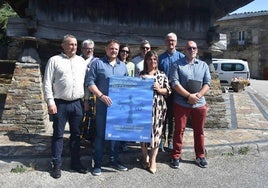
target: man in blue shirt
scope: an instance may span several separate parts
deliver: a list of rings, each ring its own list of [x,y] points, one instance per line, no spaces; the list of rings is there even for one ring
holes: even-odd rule
[[[174,110],[175,126],[173,142],[172,160],[171,167],[175,168],[179,168],[179,160],[181,156],[182,144],[184,131],[187,123],[188,117],[191,117],[191,121],[194,135],[194,146],[196,158],[196,162],[199,166],[203,168],[207,167],[207,163],[205,159],[204,136],[204,127],[206,119],[207,112],[207,108],[205,99],[204,95],[209,91],[211,78],[209,69],[208,65],[204,62],[196,58],[198,51],[197,44],[193,41],[188,41],[185,46],[184,52],[186,57],[182,58],[174,63],[171,69],[170,76],[170,81],[173,88],[175,90],[174,95]],[[190,92],[190,88],[195,90]]]
[[[109,84],[109,78],[114,75],[119,76],[127,76],[127,68],[124,62],[120,61],[117,57],[119,51],[119,47],[120,43],[115,40],[109,40],[105,48],[106,56],[102,58],[96,60],[91,66],[86,79],[86,85],[91,92],[97,97],[96,104],[96,132],[94,144],[94,168],[92,174],[97,176],[101,174],[101,168],[103,156],[105,134],[106,122],[107,111],[107,107],[112,105],[112,99],[108,96]],[[118,157],[118,153],[119,141],[110,141],[110,150],[111,154],[110,159],[110,165],[118,170],[123,171],[129,170],[119,162]]]
[[[177,37],[175,33],[168,33],[165,38],[166,51],[159,56],[159,62],[158,69],[162,71],[169,77],[170,69],[173,63],[180,59],[184,57],[184,54],[176,50],[177,41]],[[174,124],[173,105],[173,93],[166,98],[167,107],[167,113],[165,123],[163,129],[161,142],[159,147],[161,152],[161,150],[165,152],[164,147],[166,140],[166,135],[168,140],[168,147],[169,149],[173,149],[172,139],[173,139]],[[167,136],[166,134],[166,126],[168,123],[168,134]]]

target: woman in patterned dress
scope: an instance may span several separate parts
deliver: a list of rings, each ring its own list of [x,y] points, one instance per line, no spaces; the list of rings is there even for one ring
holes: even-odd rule
[[[154,83],[153,87],[154,91],[153,99],[152,118],[152,126],[151,143],[141,143],[142,157],[142,162],[143,168],[148,169],[153,175],[156,171],[156,159],[158,152],[160,142],[165,118],[167,110],[167,104],[166,106],[165,96],[169,95],[172,92],[168,83],[168,79],[164,72],[160,72],[158,69],[158,54],[154,51],[150,51],[146,53],[144,61],[144,70],[139,74],[143,78],[154,78]],[[149,145],[151,147],[150,156],[148,153],[148,149]]]

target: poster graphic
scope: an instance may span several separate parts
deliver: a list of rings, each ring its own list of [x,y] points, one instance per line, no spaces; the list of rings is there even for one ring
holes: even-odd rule
[[[111,77],[109,85],[109,97],[112,99],[113,103],[107,110],[107,117],[105,137],[106,140],[135,141],[142,142],[150,142],[151,138],[152,114],[153,91],[152,87],[154,82],[152,78],[145,79],[134,77]]]

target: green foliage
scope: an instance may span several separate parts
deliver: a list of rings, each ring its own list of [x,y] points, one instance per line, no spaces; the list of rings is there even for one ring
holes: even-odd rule
[[[0,10],[0,26],[2,30],[5,30],[7,26],[8,18],[13,17],[17,17],[17,14],[16,13],[11,7],[8,3],[4,3],[6,4],[3,4]]]
[[[222,153],[222,156],[234,156],[234,153],[232,152],[228,152],[226,153]]]
[[[249,146],[245,146],[247,147],[241,147],[238,152],[240,152],[238,153],[244,155],[248,154],[248,153],[250,150]]]
[[[7,40],[6,37],[6,31],[8,20],[8,19],[12,17],[16,17],[18,16],[17,14],[11,7],[8,3],[4,3],[0,9],[0,43],[5,44]]]
[[[12,168],[11,171],[13,173],[24,173],[26,170],[27,169],[22,166],[24,165],[17,165],[16,168]]]

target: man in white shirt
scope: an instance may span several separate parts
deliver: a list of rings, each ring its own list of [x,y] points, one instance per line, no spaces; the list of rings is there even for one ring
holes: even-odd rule
[[[46,66],[43,85],[44,89],[44,94],[48,107],[48,112],[53,118],[53,129],[52,144],[51,148],[52,152],[52,162],[53,166],[51,176],[54,178],[61,178],[61,169],[62,161],[61,157],[63,148],[63,136],[66,124],[68,121],[70,128],[70,142],[71,164],[71,169],[72,169],[80,173],[87,173],[86,169],[80,164],[80,127],[82,123],[83,115],[83,104],[81,99],[84,97],[84,83],[87,65],[84,59],[76,54],[77,50],[77,39],[72,35],[65,35],[61,45],[63,52],[50,58]]]
[[[88,65],[88,67],[90,67],[92,60],[93,62],[96,58],[94,56],[94,45],[95,45],[93,40],[89,39],[85,40],[82,42],[81,49],[82,54],[81,55],[86,61]]]
[[[135,77],[139,77],[140,72],[143,71],[144,65],[144,58],[146,53],[151,50],[151,46],[149,42],[150,41],[144,40],[143,40],[140,45],[140,54],[134,58],[133,57],[132,61],[135,65]]]

